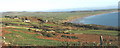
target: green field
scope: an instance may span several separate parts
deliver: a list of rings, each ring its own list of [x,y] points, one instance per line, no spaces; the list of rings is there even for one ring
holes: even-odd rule
[[[114,31],[106,30],[81,30],[83,31],[79,30],[73,30],[69,32],[74,33],[83,34],[81,33],[86,34],[97,34],[106,35],[110,35],[117,36],[118,35],[118,31]]]
[[[34,16],[40,18],[42,18],[44,20],[49,20],[53,22],[61,22],[61,20],[67,20],[80,17],[90,16],[91,15],[102,14],[110,12],[114,12],[112,11],[97,11],[83,12],[78,11],[74,12],[46,12],[48,13],[44,12],[21,12],[11,13],[7,12],[9,13],[4,13],[4,16],[8,15],[11,16]]]
[[[67,45],[72,46],[83,46],[81,45],[90,46],[96,46],[100,44],[101,43],[95,42],[97,43],[94,43],[88,39],[88,41],[84,40],[83,40],[76,35],[77,34],[82,34],[85,35],[83,34],[97,35],[95,36],[102,35],[109,36],[112,38],[107,39],[106,38],[107,42],[111,42],[112,44],[107,43],[103,43],[105,44],[103,45],[116,46],[116,42],[119,40],[113,40],[116,39],[118,35],[118,30],[120,30],[116,27],[112,27],[99,25],[87,24],[81,25],[67,22],[66,24],[66,20],[70,20],[68,21],[78,18],[80,18],[92,15],[102,14],[106,13],[113,12],[113,10],[108,10],[110,11],[88,11],[84,12],[80,11],[70,12],[5,12],[3,16],[3,18],[1,18],[0,19],[2,19],[3,34],[4,34],[3,37],[6,37],[5,42],[9,43],[11,44],[6,44],[4,45],[11,46],[65,46],[63,45],[69,46]],[[25,22],[23,21],[27,19],[28,20],[30,20],[30,22]],[[42,38],[37,38],[37,36],[41,36],[45,38],[44,39]],[[14,17],[18,16],[16,17],[19,18],[20,19],[14,19],[13,17]],[[48,20],[48,22],[45,22],[45,20]],[[60,36],[64,36],[67,38],[62,37]],[[83,43],[82,41],[87,41]],[[9,16],[10,17],[5,17],[5,16]],[[92,37],[96,37],[94,36],[89,36]],[[75,39],[75,38],[79,38],[80,39]],[[66,40],[67,41],[62,41],[62,40]],[[70,37],[72,36],[73,38]],[[90,43],[85,43],[88,42]],[[46,39],[47,38],[49,39]],[[54,39],[51,39],[52,38]],[[80,41],[82,42],[79,42]],[[67,44],[68,43],[70,44]],[[82,44],[79,44],[80,43]]]

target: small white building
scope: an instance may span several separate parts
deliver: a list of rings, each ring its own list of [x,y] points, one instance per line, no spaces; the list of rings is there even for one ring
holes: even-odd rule
[[[17,18],[12,18],[15,19],[20,19],[16,17]]]
[[[29,20],[24,20],[25,23],[29,23],[31,21]]]
[[[49,20],[45,20],[45,23],[49,22],[47,21]]]

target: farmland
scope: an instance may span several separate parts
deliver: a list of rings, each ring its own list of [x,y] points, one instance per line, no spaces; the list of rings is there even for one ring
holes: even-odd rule
[[[7,12],[3,13],[3,18],[1,18],[0,19],[2,19],[1,24],[2,22],[2,37],[6,37],[4,39],[4,46],[100,46],[100,36],[103,36],[104,43],[102,44],[105,46],[117,46],[118,40],[118,30],[120,30],[116,27],[104,26],[100,25],[86,24],[75,24],[68,22],[76,18],[80,18],[92,15],[94,15],[106,13],[112,12],[114,11],[98,11],[82,12],[77,11],[75,12]]]

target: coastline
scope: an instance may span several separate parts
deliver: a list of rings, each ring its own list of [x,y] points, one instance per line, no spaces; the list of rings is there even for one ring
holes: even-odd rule
[[[65,22],[72,22],[78,19],[82,19],[81,20],[85,18],[90,16],[94,16],[104,14],[116,12],[119,12],[117,11],[111,11],[113,12],[108,12],[100,13],[92,15],[88,15],[83,17],[74,17],[71,19],[65,20]]]

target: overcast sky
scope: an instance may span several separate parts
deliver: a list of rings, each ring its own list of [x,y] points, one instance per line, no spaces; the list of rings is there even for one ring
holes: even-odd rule
[[[51,10],[56,9],[63,9],[78,8],[106,8],[104,7],[110,8],[114,8],[118,6],[118,4],[119,0],[0,0],[0,11],[40,11],[49,10],[53,9]]]

